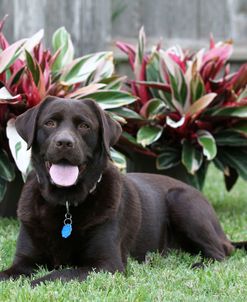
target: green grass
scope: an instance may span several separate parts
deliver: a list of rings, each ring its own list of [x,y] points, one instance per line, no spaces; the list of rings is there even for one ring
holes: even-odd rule
[[[246,300],[247,292],[247,255],[242,251],[236,251],[230,258],[221,263],[211,263],[203,270],[193,270],[189,268],[200,256],[193,257],[185,253],[174,252],[165,258],[155,254],[150,254],[146,264],[138,264],[135,260],[129,259],[126,276],[121,274],[112,275],[107,273],[91,274],[86,282],[80,283],[75,281],[65,284],[58,282],[44,284],[32,290],[29,285],[29,279],[22,278],[17,281],[0,282],[0,302],[15,301],[21,302],[46,301],[64,302],[77,301],[118,301],[186,301],[237,301],[242,302]],[[239,181],[232,192],[227,193],[224,188],[222,177],[215,169],[211,168],[207,180],[204,193],[213,204],[219,216],[225,231],[233,241],[247,239],[247,187],[245,182]],[[0,222],[0,269],[7,267],[11,262],[14,252],[16,239],[18,231],[18,221],[3,219]],[[41,276],[45,273],[45,269],[40,269],[35,276]]]

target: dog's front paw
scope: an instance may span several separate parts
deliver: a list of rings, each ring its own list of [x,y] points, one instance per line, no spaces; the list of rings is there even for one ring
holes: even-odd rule
[[[3,281],[9,280],[10,279],[9,275],[4,272],[0,272],[0,282]]]
[[[206,265],[201,261],[202,262],[197,262],[191,265],[191,269],[205,269],[206,267]]]
[[[32,288],[36,287],[36,286],[40,285],[46,281],[47,281],[47,279],[43,277],[44,278],[39,278],[32,281],[31,282],[30,284]]]

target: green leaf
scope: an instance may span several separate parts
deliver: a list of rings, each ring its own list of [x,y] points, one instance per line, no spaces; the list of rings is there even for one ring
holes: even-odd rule
[[[111,118],[115,120],[121,124],[126,124],[127,122],[124,118],[114,113],[116,112],[112,111],[108,111],[108,112],[111,117]]]
[[[121,170],[126,170],[127,164],[125,156],[121,153],[112,148],[111,149],[111,157],[114,162],[115,165]]]
[[[208,168],[208,164],[207,162],[203,162],[199,169],[194,175],[188,174],[187,177],[187,183],[188,183],[194,187],[201,191],[202,190],[204,185],[207,172]]]
[[[227,107],[219,108],[219,109],[212,112],[211,111],[211,116],[230,116],[243,118],[247,118],[247,106],[240,106],[238,107]]]
[[[232,129],[241,133],[246,136],[247,134],[247,121],[239,121],[238,123],[233,126],[232,125]]]
[[[203,96],[198,100],[192,104],[189,108],[186,113],[187,116],[191,116],[194,119],[205,109],[209,106],[209,104],[213,101],[216,96],[216,93],[210,93]]]
[[[230,167],[229,166],[229,171],[228,175],[224,174],[224,178],[225,184],[227,191],[230,191],[236,183],[239,177],[239,176],[238,172],[234,169]]]
[[[100,82],[103,78],[110,77],[114,71],[113,60],[113,56],[112,52],[97,52],[99,53],[90,54],[74,60],[69,65],[65,67],[63,72],[60,78],[61,83],[64,85],[72,85],[78,83],[86,82],[89,77],[91,77],[91,82],[97,75],[97,81]],[[93,73],[93,78],[92,76]]]
[[[151,83],[155,83],[168,84],[168,82],[161,76],[160,65],[160,57],[158,52],[154,51],[146,65],[146,77],[148,82]],[[170,109],[175,107],[172,104],[171,99],[172,97],[171,92],[166,92],[161,89],[155,88],[149,88],[150,92],[151,91],[153,97],[158,99],[161,98],[166,104]]]
[[[147,81],[149,82],[160,83],[164,83],[162,76],[161,78],[160,69],[160,59],[159,54],[157,51],[153,51],[146,65],[146,73]],[[166,84],[168,83],[166,82],[165,82]]]
[[[38,69],[35,61],[31,55],[27,50],[25,50],[27,66],[31,73],[32,74],[35,85],[38,86],[39,82],[40,75],[39,74],[39,69]]]
[[[113,56],[112,52],[109,52],[107,56],[102,60],[91,74],[87,79],[85,83],[87,85],[91,83],[100,82],[105,79],[107,78],[111,78],[113,77],[114,69]]]
[[[158,170],[164,170],[169,169],[179,164],[181,160],[180,158],[180,154],[179,150],[171,147],[166,147],[164,151],[157,157],[156,162],[156,166]]]
[[[203,157],[202,153],[197,150],[188,140],[184,140],[183,142],[182,151],[182,162],[190,174],[194,175],[196,171],[198,171],[203,161]]]
[[[229,129],[230,130],[224,130],[214,134],[214,137],[217,145],[220,146],[247,146],[247,137],[242,134],[238,131],[233,130]]]
[[[137,143],[139,143],[143,146],[149,145],[156,141],[160,138],[163,131],[162,127],[150,126],[147,125],[140,128],[137,133]]]
[[[52,71],[54,72],[58,71],[72,61],[74,56],[74,48],[72,43],[70,34],[68,33],[64,27],[60,27],[53,35],[52,40],[52,45],[54,52],[54,53],[59,50],[60,52],[52,66]]]
[[[192,103],[193,103],[198,100],[205,94],[205,90],[204,83],[199,73],[196,73],[192,78],[190,83],[191,91],[191,95]]]
[[[2,73],[4,71],[17,59],[21,52],[22,47],[26,41],[28,39],[23,39],[14,43],[8,47],[0,53],[0,73]]]
[[[217,158],[214,158],[213,162],[216,168],[221,171],[225,174],[225,167],[223,163],[216,157]]]
[[[243,101],[242,100],[247,98],[247,87],[245,87],[245,88],[242,92],[238,97],[236,101],[237,102]]]
[[[227,147],[220,147],[222,148],[218,148],[217,158],[221,163],[221,168],[223,165],[225,173],[225,174],[229,174],[229,172],[226,167],[229,167],[235,169],[240,176],[245,180],[247,180],[247,152],[246,148]]]
[[[151,119],[155,118],[157,114],[161,113],[166,107],[165,106],[164,102],[159,99],[150,99],[145,105],[145,116],[146,116]]]
[[[97,92],[85,95],[84,95],[82,99],[85,98],[89,98],[93,99],[104,109],[109,109],[121,107],[125,105],[129,105],[135,101],[135,98],[130,94],[126,92],[117,91],[113,90],[102,90]]]
[[[90,60],[91,56],[92,55],[86,55],[86,56],[79,58],[75,59],[70,65],[65,68],[60,78],[61,83],[64,85],[70,85],[81,82],[86,81],[87,77],[95,70],[95,67],[93,68],[83,70],[83,68],[88,60]],[[103,55],[99,56],[102,57],[102,56]]]
[[[3,179],[0,177],[0,202],[2,201],[5,195],[7,188],[7,182]]]
[[[216,156],[217,152],[217,148],[215,140],[213,136],[208,131],[204,130],[200,130],[195,134],[197,134],[197,138],[198,142],[202,147],[204,156],[206,156],[208,160],[211,160]]]
[[[134,111],[128,108],[120,107],[121,108],[116,108],[109,111],[111,111],[127,119],[134,119],[143,120],[143,117]]]
[[[134,71],[137,79],[139,79],[140,72],[142,64],[145,48],[145,42],[146,38],[145,36],[144,27],[141,27],[140,31],[139,32],[139,36],[138,40],[137,51],[134,64]]]
[[[226,165],[217,158],[215,158],[214,161],[213,161],[217,169],[218,169],[223,172],[224,176],[225,185],[228,192],[229,191],[230,191],[237,181],[239,176],[239,175],[236,169],[233,168]]]
[[[10,182],[11,181],[15,178],[15,175],[14,166],[10,161],[6,152],[2,149],[0,149],[0,174],[1,178],[5,180]]]
[[[172,101],[173,105],[181,114],[184,112],[188,105],[189,101],[189,86],[183,72],[179,66],[170,56],[167,52],[161,51],[162,58],[163,60],[163,64],[161,61],[161,66],[165,67],[169,76],[172,92]]]
[[[114,75],[114,76],[106,78],[104,78],[99,82],[106,85],[105,88],[105,89],[110,90],[120,90],[124,81],[125,81],[127,77],[126,76],[122,76],[122,77]]]
[[[128,133],[124,131],[123,130],[122,135],[123,137],[127,139],[127,140],[133,144],[138,145],[136,146],[140,146],[137,142],[135,138],[131,135]]]

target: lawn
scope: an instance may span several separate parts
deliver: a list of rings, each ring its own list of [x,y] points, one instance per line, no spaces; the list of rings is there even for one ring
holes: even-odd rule
[[[227,260],[221,263],[211,263],[203,270],[193,270],[189,268],[199,257],[193,257],[188,254],[175,252],[164,258],[156,254],[150,254],[147,258],[147,264],[138,264],[135,260],[129,259],[126,275],[117,274],[113,275],[107,273],[93,274],[84,283],[72,282],[65,284],[58,282],[43,284],[32,290],[29,285],[29,279],[23,278],[16,281],[0,282],[0,302],[15,301],[21,302],[46,301],[66,302],[75,301],[115,301],[119,302],[126,301],[208,301],[237,301],[242,302],[246,300],[247,292],[247,254],[239,249]],[[247,187],[245,182],[241,180],[230,193],[225,192],[222,177],[215,169],[211,168],[208,175],[204,193],[213,204],[219,216],[225,231],[233,241],[247,239]],[[18,229],[18,222],[14,220],[2,219],[0,223],[0,269],[4,268],[10,264],[13,256]],[[42,268],[37,272],[36,277],[44,274],[46,270]]]

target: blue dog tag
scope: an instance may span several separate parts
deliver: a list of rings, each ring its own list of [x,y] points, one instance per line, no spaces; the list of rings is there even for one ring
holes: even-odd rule
[[[65,224],[62,229],[61,233],[63,238],[67,238],[71,235],[72,231],[72,225],[70,224]]]

